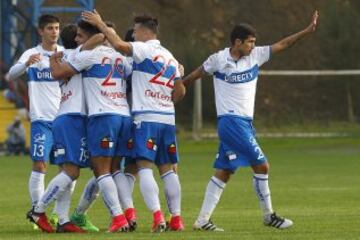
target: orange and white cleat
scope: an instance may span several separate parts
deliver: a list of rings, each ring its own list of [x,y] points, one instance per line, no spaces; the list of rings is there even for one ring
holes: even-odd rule
[[[129,225],[124,214],[123,214],[113,217],[112,222],[108,230],[108,232],[128,232],[129,230]]]
[[[181,216],[172,216],[167,227],[168,227],[168,230],[173,231],[182,231],[184,230],[184,226]]]
[[[151,232],[155,233],[156,231],[157,233],[164,232],[166,229],[166,225],[163,214],[162,214],[161,210],[159,210],[153,213],[153,223],[152,227]]]

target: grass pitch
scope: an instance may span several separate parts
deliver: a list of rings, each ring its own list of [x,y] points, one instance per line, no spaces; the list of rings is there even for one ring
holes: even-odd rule
[[[179,141],[181,162],[179,168],[183,199],[182,204],[183,217],[186,225],[186,231],[180,233],[168,232],[160,234],[150,234],[151,215],[144,204],[137,183],[135,187],[134,199],[138,214],[138,230],[133,233],[125,233],[110,234],[104,232],[110,221],[109,216],[100,197],[88,213],[94,223],[103,230],[99,233],[90,233],[81,235],[73,234],[47,234],[32,230],[31,226],[25,218],[25,214],[29,209],[30,203],[27,186],[31,163],[28,157],[0,157],[1,180],[0,185],[0,239],[155,239],[290,239],[360,239],[360,138],[332,138],[328,139],[260,139],[260,143],[271,164],[270,177],[270,184],[274,208],[278,213],[293,220],[295,225],[291,229],[285,230],[278,230],[263,226],[256,196],[252,187],[251,172],[249,168],[240,169],[227,186],[220,202],[213,216],[213,220],[216,224],[225,229],[225,233],[193,232],[192,225],[200,208],[207,183],[213,172],[212,165],[217,147],[217,140],[208,140],[200,142],[195,142],[183,139]],[[77,185],[73,198],[72,209],[74,208],[85,184],[91,175],[90,170],[83,170]],[[47,182],[57,173],[57,167],[51,167],[47,176]],[[161,183],[160,185],[163,210],[165,205]]]

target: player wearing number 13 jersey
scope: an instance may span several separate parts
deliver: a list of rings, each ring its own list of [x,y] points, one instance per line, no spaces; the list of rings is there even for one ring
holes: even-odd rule
[[[165,223],[161,208],[158,194],[159,188],[153,176],[152,168],[154,164],[158,167],[161,177],[164,182],[165,192],[169,210],[172,216],[169,227],[172,230],[183,230],[183,224],[180,215],[181,196],[180,183],[177,175],[171,167],[178,161],[175,131],[175,119],[174,102],[182,98],[185,93],[185,88],[180,80],[180,74],[178,70],[178,63],[170,52],[162,46],[157,38],[158,26],[157,19],[149,16],[137,16],[134,20],[134,34],[135,42],[129,43],[124,41],[109,29],[95,10],[94,12],[83,12],[83,19],[98,27],[103,32],[110,43],[119,51],[133,58],[132,89],[132,111],[134,115],[135,155],[139,169],[140,188],[146,204],[153,214],[153,222],[152,231],[160,232],[165,230]]]

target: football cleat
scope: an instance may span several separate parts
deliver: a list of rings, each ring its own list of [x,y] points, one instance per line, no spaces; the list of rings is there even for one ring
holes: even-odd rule
[[[291,227],[293,224],[294,223],[290,220],[279,216],[274,212],[274,213],[267,215],[264,216],[264,224],[267,226],[274,227],[279,229],[283,229]]]
[[[125,215],[122,214],[114,217],[113,216],[112,222],[108,230],[108,232],[128,232],[129,230],[129,225],[126,219]]]
[[[47,217],[45,213],[36,213],[33,209],[29,211],[26,216],[30,221],[34,223],[43,231],[49,233],[53,233],[54,231],[52,227],[48,221]]]
[[[72,223],[86,231],[91,232],[98,232],[99,230],[99,228],[97,227],[91,222],[86,214],[78,214],[75,212],[71,215],[70,219]]]
[[[57,227],[58,222],[58,218],[57,214],[53,213],[52,213],[49,218],[49,222],[53,227]]]
[[[60,224],[57,225],[56,232],[59,233],[85,233],[86,231],[77,226],[70,222],[66,222],[66,223],[60,225]]]
[[[195,222],[193,226],[194,231],[195,230],[208,231],[213,231],[222,232],[225,230],[223,229],[218,227],[210,220],[206,223],[201,225],[198,221]]]
[[[166,229],[166,225],[163,214],[162,214],[161,210],[159,210],[153,213],[153,224],[151,230],[151,232],[155,233],[156,231],[157,233],[164,232]]]
[[[125,216],[128,222],[129,226],[129,230],[130,232],[135,231],[137,227],[136,216],[136,212],[134,208],[129,208],[125,210]]]
[[[184,229],[184,225],[181,217],[179,216],[172,216],[168,224],[167,225],[167,230],[174,231],[183,231]]]

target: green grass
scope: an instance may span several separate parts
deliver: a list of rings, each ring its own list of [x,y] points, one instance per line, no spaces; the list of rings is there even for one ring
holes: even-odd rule
[[[27,184],[31,162],[27,157],[0,157],[1,176],[0,187],[0,239],[155,239],[298,239],[360,239],[360,161],[360,138],[332,138],[330,139],[260,139],[261,146],[271,162],[270,183],[274,208],[278,213],[292,219],[295,224],[291,229],[281,231],[263,226],[257,200],[252,187],[251,172],[248,168],[240,169],[227,186],[220,202],[213,216],[214,222],[225,229],[224,233],[193,232],[191,228],[200,208],[205,188],[209,179],[213,172],[211,166],[217,147],[217,140],[211,140],[196,142],[184,139],[180,140],[181,163],[179,168],[183,194],[182,209],[186,227],[186,231],[179,233],[152,234],[149,232],[151,223],[151,215],[145,206],[139,192],[138,183],[135,188],[134,199],[139,215],[139,227],[137,232],[125,234],[115,234],[101,233],[80,235],[70,234],[46,234],[32,230],[24,215],[29,208],[29,199]],[[102,200],[98,200],[89,212],[92,221],[104,231],[110,221]],[[73,208],[78,200],[85,182],[91,175],[90,170],[84,170],[78,182],[73,198]],[[47,179],[52,178],[58,169],[51,166]],[[161,186],[162,205],[165,209],[162,187]]]

